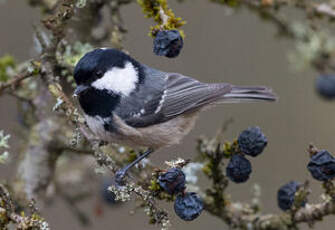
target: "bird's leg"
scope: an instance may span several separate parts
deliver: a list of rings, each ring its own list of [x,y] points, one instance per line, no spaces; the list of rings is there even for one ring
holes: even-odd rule
[[[129,169],[131,168],[141,161],[145,158],[149,156],[154,150],[151,148],[150,148],[146,151],[132,162],[116,172],[115,175],[115,179],[116,185],[121,185],[123,184],[123,180]]]

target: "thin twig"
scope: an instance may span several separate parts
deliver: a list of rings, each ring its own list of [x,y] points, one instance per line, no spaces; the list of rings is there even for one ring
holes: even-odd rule
[[[30,77],[34,76],[34,73],[30,72],[26,72],[19,74],[12,79],[7,82],[2,84],[0,82],[0,96],[4,91],[5,89],[10,88],[13,90],[24,80]]]

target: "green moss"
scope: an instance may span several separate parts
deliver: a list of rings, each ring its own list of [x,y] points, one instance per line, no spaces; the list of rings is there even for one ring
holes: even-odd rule
[[[168,7],[167,0],[137,0],[138,4],[142,7],[142,10],[146,18],[153,18],[157,25],[153,26],[150,27],[150,29],[149,36],[154,37],[155,37],[158,31],[161,30],[178,30],[183,38],[185,37],[185,36],[184,32],[179,28],[182,27],[186,22],[180,17],[176,17],[172,10]],[[163,23],[163,22],[160,15],[160,9],[162,9],[163,10],[165,15],[169,17],[166,23]]]
[[[32,219],[30,220],[42,222],[46,220],[37,213],[33,213],[30,218]]]
[[[211,160],[210,162],[207,162],[202,169],[203,173],[209,177],[212,175],[213,164]]]
[[[158,182],[158,180],[155,176],[150,182],[149,190],[153,192],[155,194],[154,196],[159,200],[164,200],[170,202],[170,201],[174,201],[175,197],[174,196],[167,193],[161,188]]]
[[[137,155],[135,151],[130,151],[128,155],[127,161],[130,163],[136,160],[137,159]]]
[[[12,69],[15,68],[15,61],[13,57],[9,55],[4,55],[4,56],[0,58],[0,82],[5,82],[9,79],[8,72],[8,71],[11,67]]]
[[[157,180],[158,179],[152,179],[150,182],[149,190],[153,191],[157,191],[161,190],[161,188]]]
[[[231,155],[235,154],[240,152],[238,145],[237,139],[235,139],[232,143],[230,142],[225,142],[223,147],[223,151],[224,157],[229,158],[231,157]]]
[[[33,69],[32,70],[32,74],[34,75],[38,75],[40,72],[41,66],[41,62],[36,61],[32,61],[34,62],[31,62],[31,65]]]

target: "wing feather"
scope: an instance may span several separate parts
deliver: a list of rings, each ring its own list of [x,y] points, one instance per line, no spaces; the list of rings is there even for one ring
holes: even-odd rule
[[[167,73],[152,69],[147,68],[147,72],[145,82],[139,86],[138,90],[132,95],[128,97],[123,97],[120,102],[120,106],[116,109],[115,113],[128,123],[127,124],[134,127],[145,127],[161,123],[180,115],[198,110],[207,105],[230,102],[269,101],[275,101],[277,97],[270,88],[259,86],[236,86],[226,83],[218,83],[212,84],[200,82],[192,78],[176,73]]]
[[[178,115],[196,110],[207,104],[209,104],[217,100],[227,93],[230,92],[231,88],[230,84],[221,83],[217,84],[208,84],[200,82],[192,78],[175,73],[162,73],[160,76],[156,76],[149,80],[156,83],[145,84],[141,86],[144,88],[139,89],[137,94],[132,96],[132,98],[124,98],[121,100],[122,110],[118,110],[118,115],[124,119],[128,125],[135,127],[143,127],[164,122],[173,118]]]
[[[178,74],[169,74],[167,81],[167,86],[165,92],[166,95],[162,104],[161,112],[167,117],[173,117],[180,114],[187,112],[196,110],[205,105],[212,103],[220,98],[225,94],[231,92],[231,85],[224,83],[213,84],[203,83],[196,80],[195,79]]]

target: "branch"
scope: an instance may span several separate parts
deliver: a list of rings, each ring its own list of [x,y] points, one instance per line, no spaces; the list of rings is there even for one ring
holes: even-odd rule
[[[4,91],[5,89],[10,88],[13,90],[15,90],[22,81],[35,75],[36,75],[36,72],[34,71],[26,71],[26,72],[19,74],[12,79],[5,83],[0,83],[0,96]],[[39,71],[37,70],[36,70],[37,72]]]
[[[322,3],[320,4],[315,4],[314,7],[315,11],[320,14],[328,16],[330,18],[335,18],[335,12],[334,8],[326,3]]]
[[[30,202],[30,207],[32,212],[31,215],[21,215],[16,213],[15,211],[15,207],[10,194],[4,185],[0,184],[0,217],[7,217],[4,219],[5,218],[0,218],[0,227],[4,227],[1,229],[7,229],[6,226],[11,222],[15,223],[17,225],[15,229],[23,229],[21,230],[29,229],[48,230],[50,229],[48,223],[41,217],[39,215],[35,206],[34,202]]]

